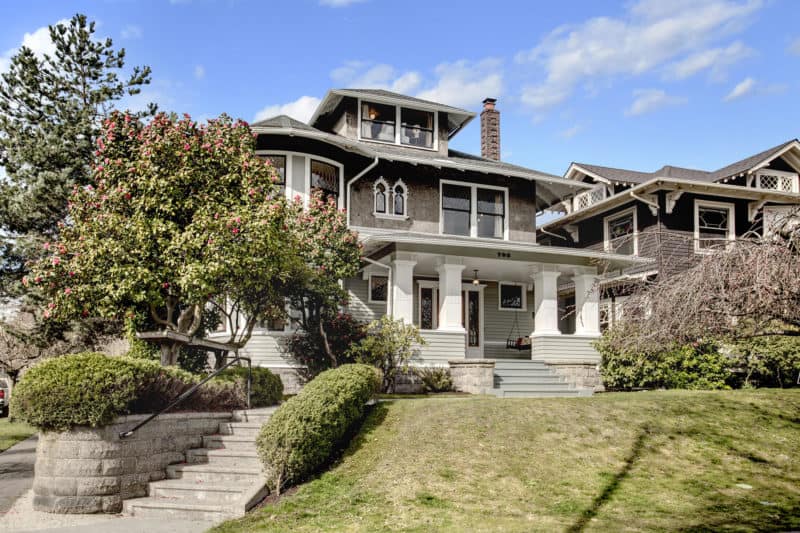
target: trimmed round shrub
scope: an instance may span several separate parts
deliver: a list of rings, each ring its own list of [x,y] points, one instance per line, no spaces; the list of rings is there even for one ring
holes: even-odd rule
[[[378,371],[371,366],[360,364],[349,364],[323,372],[305,386],[300,393],[285,402],[262,428],[257,438],[258,453],[266,469],[268,482],[278,494],[283,486],[299,482],[317,471],[333,458],[364,417],[367,403],[380,389],[382,381]]]
[[[175,368],[161,366],[158,362],[127,357],[111,357],[98,353],[82,353],[45,360],[28,370],[16,386],[10,403],[13,416],[43,430],[65,431],[75,426],[101,426],[109,424],[120,415],[146,413],[160,410],[199,381],[199,377]],[[202,387],[190,399],[176,407],[176,410],[220,411],[245,407],[244,391],[235,383],[218,383]]]
[[[251,395],[251,407],[264,407],[276,405],[283,399],[283,384],[280,377],[272,373],[269,369],[260,367],[253,367],[252,372]],[[224,382],[237,382],[245,391],[248,374],[248,368],[244,367],[234,366],[227,369],[220,374],[217,379]]]

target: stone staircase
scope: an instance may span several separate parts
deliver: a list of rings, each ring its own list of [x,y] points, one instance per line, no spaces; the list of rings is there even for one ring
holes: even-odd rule
[[[494,394],[499,397],[566,397],[591,396],[592,392],[575,388],[544,363],[539,361],[512,359],[496,359],[494,373]]]
[[[219,522],[231,518],[239,517],[268,495],[261,464],[257,456],[255,440],[260,428],[278,407],[234,411],[231,421],[220,424],[219,433],[203,437],[201,448],[187,450],[184,463],[172,464],[167,467],[166,479],[149,483],[148,497],[131,499],[123,501],[123,514],[149,518],[178,518],[187,520]]]

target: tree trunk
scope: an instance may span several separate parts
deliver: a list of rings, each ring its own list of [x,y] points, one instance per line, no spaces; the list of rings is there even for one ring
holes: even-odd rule
[[[319,323],[319,332],[323,343],[323,347],[332,364],[333,369],[334,368],[338,367],[338,362],[330,347],[323,323],[323,316],[320,312]]]
[[[177,343],[165,343],[160,345],[161,353],[161,366],[177,366],[179,353],[181,345]]]

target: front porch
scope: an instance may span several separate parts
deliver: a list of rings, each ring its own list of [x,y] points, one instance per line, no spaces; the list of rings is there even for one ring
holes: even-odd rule
[[[415,242],[399,242],[396,234],[390,247],[376,250],[369,259],[361,280],[371,307],[386,305],[380,311],[418,326],[428,345],[421,347],[421,365],[438,365],[454,359],[525,359],[554,364],[598,364],[599,356],[591,344],[600,335],[600,324],[598,280],[611,269],[630,264],[635,259],[592,251],[546,247],[535,244],[481,239],[462,239],[427,235]],[[383,240],[372,241],[365,241],[375,247]]]

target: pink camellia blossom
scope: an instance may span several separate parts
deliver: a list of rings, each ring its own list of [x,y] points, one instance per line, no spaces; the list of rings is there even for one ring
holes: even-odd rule
[[[239,233],[241,229],[233,227],[235,228],[232,229],[232,233],[235,235]]]
[[[75,273],[74,271],[70,271],[69,274],[70,277],[74,277]]]
[[[48,310],[45,310],[43,314],[43,317],[46,319],[50,318],[51,314],[52,313]]]
[[[191,147],[189,143],[185,143],[184,146],[184,150],[189,151]]]
[[[34,282],[37,283],[41,283],[42,279],[42,277],[40,276],[38,276],[34,278]]]
[[[43,247],[45,250],[49,250],[50,246],[50,244],[49,242],[45,242],[43,245]]]
[[[166,289],[169,288],[170,284],[168,282],[164,282],[162,285],[162,287]]]
[[[72,293],[72,289],[68,287],[64,289],[64,294],[66,295],[70,295]]]
[[[60,258],[56,256],[57,257],[53,257],[52,262],[53,265],[56,266],[60,264]]]
[[[55,304],[52,302],[51,301],[48,305],[49,310],[50,309],[54,309],[55,308]]]
[[[22,284],[27,287],[28,285],[28,278],[25,276],[23,276],[22,280]]]

